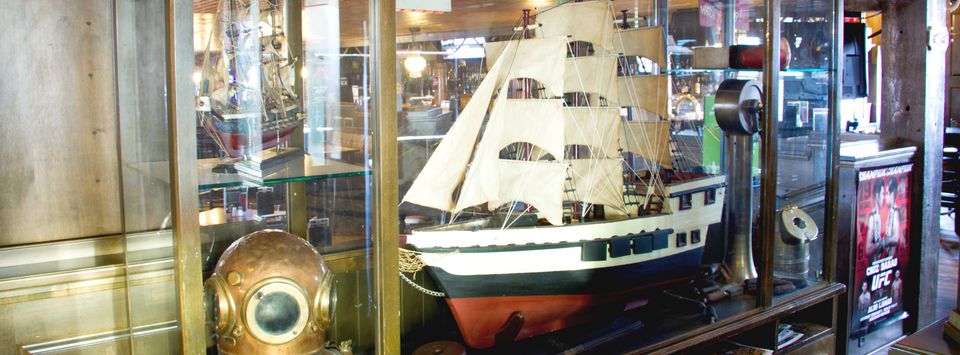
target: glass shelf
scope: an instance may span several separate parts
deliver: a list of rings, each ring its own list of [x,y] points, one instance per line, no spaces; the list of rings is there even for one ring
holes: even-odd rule
[[[351,164],[342,161],[327,159],[324,163],[315,162],[314,158],[308,155],[301,158],[284,163],[284,167],[275,172],[260,178],[234,173],[215,173],[214,169],[221,160],[215,159],[198,159],[198,178],[200,190],[242,186],[260,186],[294,182],[300,182],[344,177],[369,175],[371,171],[360,165]]]
[[[261,186],[294,182],[301,182],[346,177],[370,175],[371,171],[362,166],[341,161],[328,159],[325,163],[315,165],[312,157],[306,156],[304,158],[287,162],[283,168],[262,178],[247,177],[237,173],[214,173],[214,169],[222,161],[215,158],[197,160],[199,191],[221,188],[248,186]],[[169,183],[168,162],[148,162],[136,164],[124,164],[129,174],[137,174],[164,182]]]
[[[761,73],[763,69],[737,69],[726,68],[722,69],[669,69],[660,71],[664,74],[673,74],[686,75],[710,73],[737,73],[744,72],[751,73],[749,72]],[[781,70],[782,73],[825,73],[829,70],[825,68],[790,68],[788,69]]]

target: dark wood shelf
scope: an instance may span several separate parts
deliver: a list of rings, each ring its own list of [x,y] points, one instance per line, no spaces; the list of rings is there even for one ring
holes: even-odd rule
[[[790,323],[803,328],[803,337],[795,343],[781,350],[777,350],[775,354],[783,354],[800,353],[810,345],[835,335],[832,328],[824,325],[812,323]]]
[[[624,348],[621,352],[638,354],[655,352],[670,353],[676,352],[729,338],[796,312],[812,305],[828,300],[845,292],[846,287],[841,284],[834,283],[811,287],[806,290],[798,291],[798,296],[764,309],[754,309],[739,315],[730,317],[704,327],[698,331],[682,334],[652,345],[632,349]],[[610,338],[611,343],[616,340]]]

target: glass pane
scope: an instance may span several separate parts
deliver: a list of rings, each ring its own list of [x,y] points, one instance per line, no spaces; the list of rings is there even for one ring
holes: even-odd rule
[[[400,265],[406,281],[400,293],[403,351],[455,345],[434,342],[453,339],[462,346],[494,352],[560,352],[571,349],[616,352],[638,349],[706,325],[701,307],[678,300],[728,289],[734,292],[706,305],[710,315],[722,320],[755,307],[757,299],[722,281],[718,266],[723,263],[726,242],[722,219],[726,193],[722,133],[711,115],[716,88],[726,78],[760,78],[758,68],[733,69],[710,62],[696,63],[694,47],[757,43],[762,37],[762,5],[700,1],[711,8],[652,1],[574,2],[535,1],[495,1],[480,7],[433,6],[400,8],[397,17],[399,155],[401,234],[405,236]],[[637,330],[621,338],[594,341],[624,327]]]
[[[783,287],[775,287],[774,296],[779,300],[823,281],[823,248],[826,223],[824,211],[827,175],[830,171],[827,159],[831,131],[827,124],[828,116],[832,108],[829,99],[830,89],[830,68],[834,22],[832,3],[792,1],[781,4],[781,45],[789,59],[781,76],[781,110],[778,116],[779,142],[777,196],[778,208],[774,266],[774,276],[782,282]]]
[[[760,206],[760,156],[762,140],[756,126],[744,127],[742,132],[722,128],[723,115],[730,116],[731,112],[717,109],[725,103],[720,95],[751,90],[753,84],[762,91],[763,49],[765,7],[758,1],[702,1],[697,9],[678,10],[671,16],[670,37],[671,72],[673,79],[672,133],[678,151],[673,154],[681,170],[725,175],[726,179],[723,222],[710,229],[702,263],[719,272],[710,276],[724,289],[733,290],[731,299],[753,304],[759,301],[756,279],[762,271],[758,238],[755,234]],[[744,116],[749,120],[763,120],[758,114]],[[762,99],[758,90],[750,99]]]
[[[198,134],[199,179],[202,188],[239,186],[245,183],[266,184],[365,175],[363,167],[340,161],[342,155],[357,151],[357,144],[341,147],[341,127],[356,125],[363,127],[363,120],[341,115],[341,100],[350,96],[341,94],[341,78],[331,74],[340,72],[340,64],[328,56],[339,52],[339,12],[328,14],[310,10],[310,1],[304,2],[302,34],[298,46],[307,56],[294,56],[285,32],[286,23],[281,10],[283,0],[252,2],[244,0],[232,1],[198,1],[196,48],[198,52],[197,86]],[[305,76],[321,77],[323,82],[304,80]]]
[[[373,353],[375,345],[376,304],[370,228],[373,191],[370,178],[370,79],[368,3],[364,1],[308,0],[204,0],[195,2],[198,102],[198,143],[199,195],[203,263],[208,323],[212,331],[210,348],[228,352],[252,349],[260,352],[289,351],[304,353],[318,351],[330,344],[347,346],[355,353]]]
[[[133,351],[156,350],[173,353],[179,353],[178,310],[174,272],[172,227],[169,185],[166,95],[166,69],[165,3],[161,0],[146,1],[122,1],[118,3],[118,78],[123,186],[126,256],[131,326],[133,330]]]
[[[128,98],[120,89],[117,73],[131,68],[117,61],[129,59],[116,45],[125,38],[115,26],[121,21],[132,21],[132,15],[118,12],[118,1],[97,0],[68,2],[44,1],[4,2],[0,18],[6,25],[0,36],[0,44],[21,47],[7,57],[0,71],[3,111],[0,156],[5,161],[0,173],[3,186],[0,196],[0,326],[0,353],[65,353],[64,348],[74,353],[128,353],[131,348],[130,330],[137,315],[131,315],[128,296],[139,292],[126,276],[124,237],[128,229],[123,217],[128,209],[124,179],[129,161],[120,156],[125,114],[117,111],[119,102]]]

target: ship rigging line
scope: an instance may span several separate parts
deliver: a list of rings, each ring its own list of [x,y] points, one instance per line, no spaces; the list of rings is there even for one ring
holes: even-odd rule
[[[586,88],[580,68],[576,63],[578,57],[572,57],[574,63],[573,67],[576,72],[577,77],[581,90],[586,93]],[[582,209],[581,214],[581,220],[585,217],[589,209],[594,207],[594,203],[586,203]],[[609,36],[613,37],[613,28],[607,28],[603,33],[601,37],[601,43]],[[597,154],[591,149],[590,153],[592,158],[596,160],[606,158],[606,155],[601,156]],[[596,106],[589,105],[588,99],[588,107],[592,117],[596,118]],[[619,139],[619,130],[616,131],[617,137],[594,137],[602,140],[607,139]],[[586,195],[590,195],[596,192],[599,186],[593,185]],[[606,56],[612,54],[605,52],[602,48],[598,51],[595,49],[596,52],[600,52],[601,56]],[[577,126],[578,131],[583,135],[583,130],[579,125],[579,121],[574,121]],[[626,213],[626,205],[624,200],[619,207]],[[622,178],[620,186],[614,186],[615,189],[623,190]],[[573,52],[572,44],[568,41],[568,49]],[[591,169],[597,166],[596,162],[591,162]],[[612,11],[612,4],[608,4],[608,9]],[[607,85],[617,85],[613,82],[608,82]],[[631,172],[636,176],[636,172],[630,167]],[[622,155],[620,157],[621,162],[624,162]],[[603,73],[593,73],[599,75]],[[595,135],[600,133],[595,131]],[[598,55],[595,52],[594,57]],[[600,93],[594,93],[599,96]],[[621,170],[622,168],[624,164],[621,164]],[[610,152],[605,152],[609,154]],[[622,37],[621,42],[622,45]]]
[[[661,167],[658,163],[653,165],[653,160],[645,156],[645,160],[651,173],[649,184],[645,184],[649,191],[652,184],[654,189],[658,188],[665,189],[664,184],[659,174]],[[653,145],[649,141],[645,139],[641,141],[634,136],[632,131],[629,131],[630,138],[638,141],[645,145],[648,152],[653,152]],[[636,89],[633,85],[626,85],[628,93],[636,103],[638,95]],[[619,41],[621,53],[625,50],[625,45],[622,37],[618,31],[617,40]],[[657,89],[657,98],[655,102],[660,106],[660,98],[661,92]],[[613,13],[613,3],[608,3],[608,9]],[[641,126],[644,135],[649,137],[645,127]],[[649,200],[649,195],[644,202],[644,208],[646,205]],[[656,147],[663,143],[658,141]],[[633,171],[635,175],[639,177],[636,173],[636,171]],[[664,117],[668,120],[669,120],[669,117]],[[658,112],[656,116],[660,116]],[[658,140],[661,137],[657,136]],[[667,144],[669,144],[668,140]]]
[[[482,135],[480,132],[486,132],[486,125],[483,125],[478,133],[474,143],[473,153],[468,161],[474,161],[478,147],[482,139]],[[459,188],[457,199],[454,201],[459,201],[460,195],[462,195],[465,185],[467,176],[469,175],[470,169],[475,168],[471,166],[464,171],[464,176]],[[448,224],[453,224],[462,214],[463,210],[456,210],[456,206],[455,206]],[[513,55],[505,72],[509,73],[516,58],[516,56],[519,51],[519,42],[516,49],[513,54]],[[511,35],[508,41],[508,43],[512,41],[516,38],[519,31],[515,30]],[[502,94],[509,94],[502,92],[503,87],[502,86],[497,90],[496,95],[498,96]],[[486,102],[488,112],[484,114],[489,116],[490,106],[490,102]],[[522,25],[523,19],[522,17],[516,21]],[[499,60],[499,56],[504,54],[502,51],[496,60]],[[490,119],[486,119],[488,125]],[[508,47],[504,47],[504,52]],[[481,66],[485,64],[482,61]],[[522,36],[519,40],[523,40]],[[507,79],[507,83],[509,83],[509,79]],[[486,56],[483,60],[486,61]]]
[[[662,189],[665,189],[664,183],[660,177],[659,173],[661,168],[659,164],[653,164],[652,159],[645,158],[645,160],[651,173],[649,184],[645,184],[648,190],[652,187],[655,189],[658,187]],[[628,93],[633,99],[637,98],[636,88],[631,85],[627,85],[627,89]],[[640,143],[644,144],[648,151],[653,152],[652,146],[649,141],[644,140]],[[617,38],[619,42],[621,51],[625,49],[622,35],[618,35]],[[661,93],[657,89],[657,97],[656,104],[660,105],[660,97]],[[651,198],[648,195],[644,200],[644,209]],[[649,136],[646,131],[645,127],[641,126],[644,135]],[[628,137],[641,142],[633,135],[632,131],[629,133],[632,137]],[[612,3],[609,6],[612,12]],[[633,171],[634,175],[637,176],[636,171]],[[658,142],[657,147],[663,142]]]
[[[531,211],[531,205],[527,204],[526,208],[522,211],[520,213],[516,218],[511,221],[510,219],[515,209],[516,204],[523,201],[513,200],[510,204],[511,207],[507,211],[507,213],[501,226],[501,230],[508,229],[510,228],[517,222],[527,213]],[[526,156],[525,161],[533,161],[532,147]],[[517,53],[519,53],[519,40],[518,42],[517,49],[514,53],[514,57],[511,61],[511,69],[516,57]],[[554,157],[555,161],[560,162],[564,157],[559,157],[561,158]],[[584,215],[587,208],[588,207],[583,207]],[[570,49],[570,45],[567,41],[567,48]],[[521,31],[526,31],[527,29],[525,26]],[[509,87],[509,81],[504,85]],[[527,38],[521,37],[520,41]],[[515,31],[514,37],[519,31]],[[529,171],[524,174],[529,174],[532,172]],[[582,79],[581,81],[581,87],[583,87]],[[541,155],[537,157],[539,161],[539,158],[543,156]],[[523,23],[523,19],[521,18],[520,22]],[[523,161],[522,156],[519,160]],[[576,191],[573,196],[576,197]],[[541,36],[543,36],[541,28]],[[532,97],[532,93],[528,93]],[[559,118],[563,120],[563,117]],[[568,170],[569,172],[569,165]],[[562,209],[562,202],[561,207]]]
[[[531,205],[527,204],[526,208],[514,219],[510,220],[515,209],[516,204],[523,201],[513,200],[510,204],[511,207],[509,208],[501,226],[501,230],[510,228],[524,216],[531,209]],[[522,27],[519,31],[515,31],[511,37],[511,42],[515,36],[516,37],[518,33],[524,33],[528,30],[529,24],[524,24],[524,19],[522,16],[518,21]],[[517,49],[514,53],[507,71],[509,73],[515,60],[520,48],[519,43],[523,40],[528,38],[521,36],[517,44]],[[533,161],[532,147],[526,156],[526,161]],[[504,83],[504,87],[509,87],[509,83],[511,79],[507,79],[507,82]],[[532,96],[532,92],[529,92],[528,95]],[[529,170],[526,174],[531,174]],[[557,157],[553,158],[558,161]],[[517,159],[522,161],[524,159]]]
[[[508,209],[507,214],[501,226],[501,229],[507,229],[513,226],[518,221],[530,210],[529,206],[510,222],[510,218],[514,212],[513,208]],[[576,72],[577,78],[582,92],[586,93],[586,90],[582,74],[580,73],[579,66],[576,65],[577,58],[575,55],[572,59],[574,63],[573,67]],[[580,219],[585,218],[588,210],[596,206],[592,203],[583,203],[580,213]],[[590,110],[591,116],[596,117],[596,107],[589,104],[589,97],[587,108]],[[574,182],[573,201],[575,202],[580,200],[579,193],[575,188],[576,184]],[[604,157],[598,157],[595,151],[591,148],[590,153],[590,158],[598,159]],[[591,194],[599,187],[595,185],[590,187],[589,193],[585,193],[585,197]],[[573,53],[571,42],[567,41],[567,47],[568,53]],[[583,129],[579,126],[579,122],[573,121],[577,124],[577,130],[583,135]],[[548,11],[557,7],[552,7],[542,11],[538,11],[538,15]],[[553,157],[559,162],[567,157]],[[532,161],[533,156],[528,156],[526,161]],[[515,206],[519,201],[515,200],[510,205]],[[596,167],[595,163],[591,162],[590,168]],[[619,206],[622,210],[626,210],[625,206]],[[579,176],[572,176],[573,180]],[[605,31],[604,34],[610,33]],[[613,84],[608,82],[608,85]],[[606,137],[598,137],[601,138],[608,138]],[[570,168],[568,165],[568,172]],[[542,28],[541,33],[542,36]]]

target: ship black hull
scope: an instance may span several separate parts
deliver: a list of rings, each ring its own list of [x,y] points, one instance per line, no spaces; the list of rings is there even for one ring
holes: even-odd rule
[[[636,263],[591,269],[513,274],[453,275],[437,267],[427,268],[447,295],[447,301],[454,315],[466,343],[475,348],[486,348],[496,345],[498,339],[516,340],[554,331],[592,320],[605,315],[604,310],[618,311],[623,309],[623,304],[637,299],[649,292],[692,279],[698,271],[703,253],[703,247],[676,254]],[[502,334],[511,318],[521,314],[523,321],[516,334]]]

